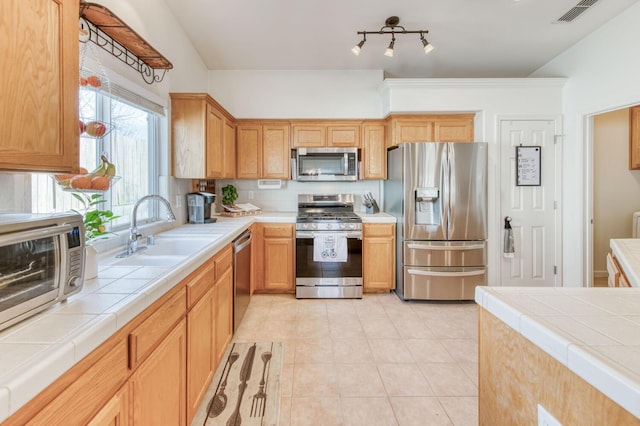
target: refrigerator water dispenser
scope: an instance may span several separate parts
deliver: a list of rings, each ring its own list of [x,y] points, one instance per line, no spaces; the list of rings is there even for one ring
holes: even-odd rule
[[[431,225],[439,225],[441,218],[439,212],[439,200],[440,190],[436,187],[423,187],[415,189],[415,203],[416,209],[415,213],[416,219],[416,224]]]

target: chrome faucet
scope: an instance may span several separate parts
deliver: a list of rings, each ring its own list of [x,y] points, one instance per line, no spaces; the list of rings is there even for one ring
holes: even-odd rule
[[[135,203],[131,213],[130,226],[130,233],[128,238],[126,251],[118,255],[117,257],[125,257],[145,248],[147,247],[138,248],[138,241],[142,236],[142,234],[138,232],[137,223],[137,210],[142,201],[155,199],[164,204],[168,213],[167,221],[171,222],[177,219],[176,218],[172,210],[169,202],[162,196],[155,194],[150,194],[142,197]]]

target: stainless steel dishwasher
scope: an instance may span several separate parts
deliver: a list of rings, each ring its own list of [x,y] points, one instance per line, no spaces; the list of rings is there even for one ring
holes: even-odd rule
[[[248,229],[233,241],[234,259],[234,320],[233,324],[234,332],[237,330],[250,302],[251,292],[250,284],[251,282],[251,245],[252,235],[250,229]]]

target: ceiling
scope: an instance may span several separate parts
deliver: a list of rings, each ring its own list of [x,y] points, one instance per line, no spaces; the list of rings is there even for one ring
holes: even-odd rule
[[[215,70],[384,70],[386,77],[399,78],[526,77],[553,58],[629,7],[636,0],[584,0],[580,3],[596,3],[570,23],[555,23],[558,19],[581,0],[406,0],[398,1],[360,0],[165,0],[186,32],[208,68]],[[356,31],[379,31],[387,18],[394,15],[400,18],[400,25],[409,30],[429,30],[427,38],[436,48],[425,56],[418,34],[397,34],[393,58],[382,55],[391,39],[390,35],[369,35],[359,57],[350,51],[362,38]]]

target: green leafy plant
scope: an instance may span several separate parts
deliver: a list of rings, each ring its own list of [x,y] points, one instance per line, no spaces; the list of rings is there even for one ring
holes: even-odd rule
[[[233,185],[230,184],[225,186],[222,189],[222,196],[223,194],[222,203],[224,205],[232,205],[238,197],[237,188]]]
[[[110,210],[103,210],[98,207],[106,202],[102,194],[95,193],[91,194],[73,192],[71,195],[80,202],[83,206],[81,210],[72,209],[73,211],[82,215],[85,229],[85,241],[89,243],[98,239],[103,239],[113,232],[106,231],[106,224],[120,217],[116,215]]]

